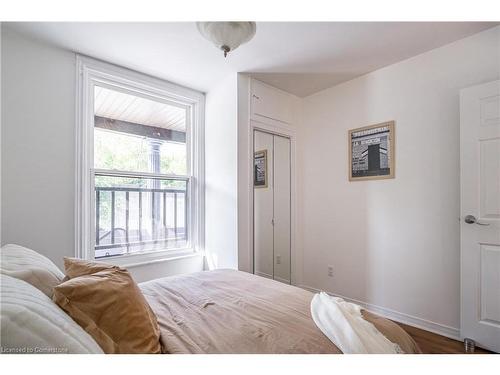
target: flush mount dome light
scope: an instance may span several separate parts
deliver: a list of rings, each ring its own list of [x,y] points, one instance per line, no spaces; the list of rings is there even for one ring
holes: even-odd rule
[[[232,51],[242,44],[248,42],[256,33],[256,22],[197,22],[197,27],[202,36],[213,43],[218,48],[224,52],[225,58],[229,52]]]

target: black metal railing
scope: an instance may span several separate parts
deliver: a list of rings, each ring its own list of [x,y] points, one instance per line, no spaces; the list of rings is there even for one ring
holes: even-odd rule
[[[188,212],[187,189],[167,188],[168,189],[154,188],[120,187],[95,187],[95,243],[96,257],[117,255],[140,249],[144,246],[160,244],[165,244],[165,248],[169,247],[169,243],[176,244],[183,241],[187,241],[187,228]],[[131,229],[131,195],[137,196],[134,200],[137,205],[137,214],[136,229]],[[108,206],[107,221],[111,224],[103,228],[102,218],[104,206]],[[117,215],[125,215],[125,227],[116,226]],[[117,212],[117,198],[125,201],[125,208]],[[151,206],[145,210],[144,206],[145,202]],[[172,202],[168,208],[167,200]],[[145,211],[149,218],[143,217]],[[179,212],[180,205],[184,212]],[[105,197],[106,193],[110,196]]]

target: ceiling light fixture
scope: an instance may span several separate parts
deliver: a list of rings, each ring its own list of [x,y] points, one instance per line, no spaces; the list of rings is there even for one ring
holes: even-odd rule
[[[256,32],[256,22],[197,22],[197,27],[202,36],[213,43],[218,48],[224,52],[224,57],[226,57],[229,52],[234,50],[242,44],[247,42],[252,39]]]

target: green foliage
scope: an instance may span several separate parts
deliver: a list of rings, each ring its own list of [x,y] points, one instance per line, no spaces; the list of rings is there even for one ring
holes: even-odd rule
[[[149,172],[149,159],[150,145],[148,139],[99,129],[94,130],[94,165],[96,169],[117,170],[135,172]],[[151,179],[104,176],[95,176],[95,187],[123,187],[150,188],[154,187],[164,189],[170,188],[187,189],[185,181],[169,180],[157,180],[159,186]],[[160,173],[185,175],[186,171],[186,145],[164,142],[160,148]],[[111,192],[100,192],[100,221],[101,227],[111,228]],[[115,205],[116,212],[124,212],[125,200],[125,193],[116,193]]]
[[[94,132],[94,164],[95,168],[100,169],[149,172],[149,161],[150,145],[148,139],[130,135],[98,129],[96,128]],[[160,148],[160,173],[165,174],[177,174],[182,175],[186,174],[186,148],[185,144],[174,143],[170,142],[164,142]]]

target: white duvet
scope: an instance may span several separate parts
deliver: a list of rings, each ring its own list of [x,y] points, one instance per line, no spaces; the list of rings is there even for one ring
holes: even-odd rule
[[[402,353],[401,347],[387,339],[381,332],[376,329],[374,325],[364,319],[361,313],[361,307],[355,304],[347,302],[340,298],[330,296],[322,291],[314,296],[311,303],[311,312],[313,320],[318,327],[344,354],[389,354]]]
[[[13,354],[22,353],[36,354],[83,353],[87,354],[96,353],[103,353],[102,350],[92,337],[86,332],[49,298],[42,292],[26,282],[1,273],[0,278],[0,332],[1,352]]]

